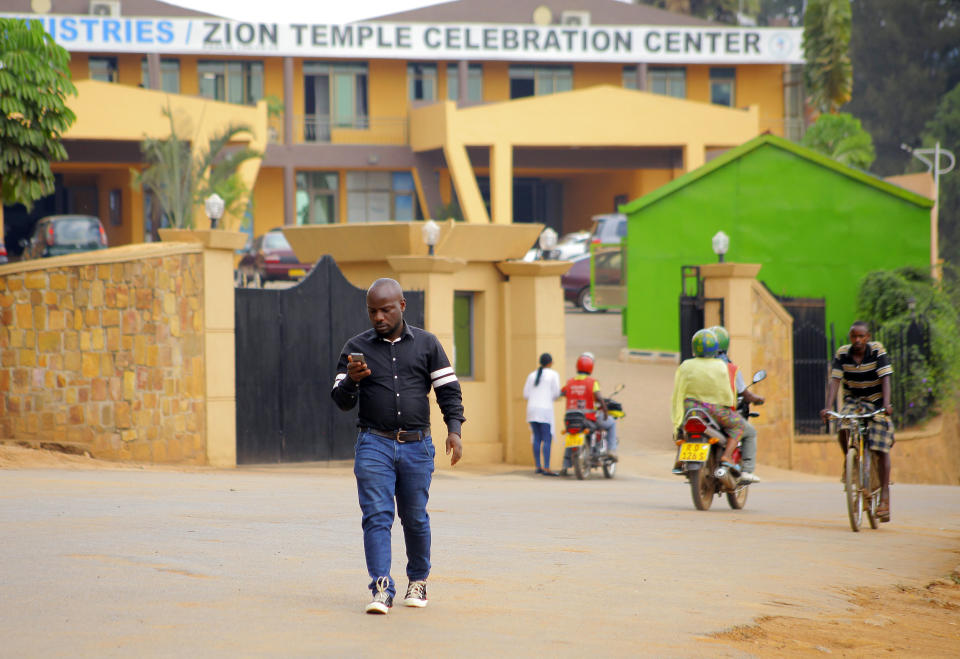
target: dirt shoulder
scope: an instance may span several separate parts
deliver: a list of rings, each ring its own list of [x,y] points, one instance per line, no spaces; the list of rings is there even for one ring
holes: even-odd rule
[[[886,656],[909,657],[957,657],[960,642],[960,565],[951,574],[921,587],[897,586],[885,588],[860,588],[849,592],[852,608],[840,617],[821,617],[810,619],[791,617],[762,617],[753,625],[737,627],[714,636],[704,642],[733,648],[756,656],[805,657],[833,654],[844,657]]]

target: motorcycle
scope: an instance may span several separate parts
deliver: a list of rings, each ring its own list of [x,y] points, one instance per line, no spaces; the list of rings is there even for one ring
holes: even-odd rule
[[[679,466],[674,473],[686,476],[689,480],[694,505],[699,510],[709,510],[715,495],[725,494],[731,509],[742,509],[746,502],[749,483],[740,481],[740,445],[735,449],[730,460],[734,467],[727,468],[719,463],[728,439],[721,426],[704,407],[693,407],[685,413],[676,441],[679,448],[677,459]],[[737,411],[745,419],[760,416],[750,410],[750,404],[741,394],[737,399]],[[751,386],[766,378],[765,369],[754,373]]]
[[[606,431],[587,418],[585,410],[567,410],[564,415],[565,437],[565,449],[569,454],[577,480],[582,480],[588,477],[592,469],[600,468],[605,478],[614,478],[617,462],[608,451]],[[618,420],[625,416],[620,402],[612,398],[625,387],[621,384],[613,392],[610,397],[604,398],[609,417]]]

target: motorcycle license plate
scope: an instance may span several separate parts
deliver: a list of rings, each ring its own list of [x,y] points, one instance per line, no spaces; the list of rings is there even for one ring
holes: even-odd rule
[[[681,447],[679,461],[691,461],[704,462],[708,459],[710,444],[706,443],[684,443]]]
[[[570,447],[579,446],[583,444],[585,433],[570,433],[566,435],[565,446]]]
[[[290,269],[288,273],[290,277],[300,277],[305,276],[306,272],[305,269]]]

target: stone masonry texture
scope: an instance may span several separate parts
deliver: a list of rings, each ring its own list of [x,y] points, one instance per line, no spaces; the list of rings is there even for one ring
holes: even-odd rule
[[[204,439],[203,271],[201,254],[192,253],[146,258],[135,261],[59,267],[0,276],[0,439],[56,443],[89,451],[94,457],[112,460],[201,464],[206,461]]]

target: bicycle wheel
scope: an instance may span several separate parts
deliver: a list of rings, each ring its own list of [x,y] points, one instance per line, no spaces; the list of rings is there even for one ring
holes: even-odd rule
[[[868,520],[871,528],[874,529],[879,529],[879,518],[876,512],[880,498],[880,488],[879,467],[877,461],[868,448],[864,452],[863,480],[864,486],[864,502]]]
[[[862,518],[862,490],[860,486],[860,461],[856,444],[847,449],[845,465],[844,482],[849,519],[851,527],[854,532],[859,532]]]

